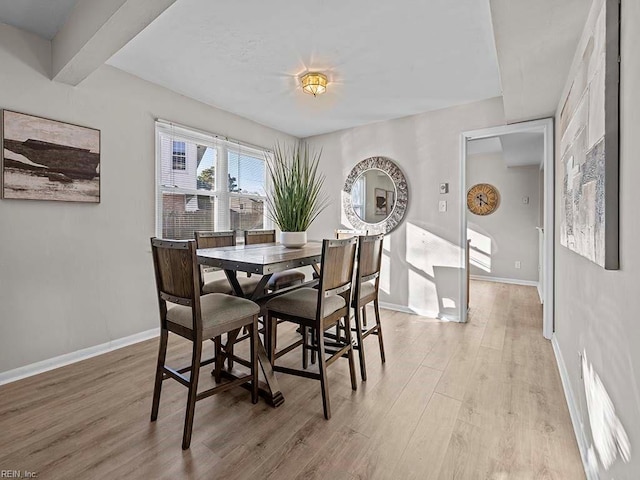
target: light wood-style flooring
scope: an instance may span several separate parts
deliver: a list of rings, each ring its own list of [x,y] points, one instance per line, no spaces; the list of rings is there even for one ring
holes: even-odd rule
[[[471,311],[469,324],[445,323],[392,311],[382,311],[388,363],[381,365],[375,336],[367,338],[368,380],[352,393],[346,360],[340,360],[329,369],[330,394],[333,417],[329,422],[323,419],[319,381],[277,374],[286,402],[275,410],[262,401],[252,406],[248,391],[239,388],[198,402],[190,451],[180,450],[187,389],[171,380],[165,381],[157,423],[149,421],[158,340],[148,341],[30,378],[0,387],[0,469],[36,471],[39,479],[271,479],[533,479],[583,480],[584,475],[550,342],[541,336],[541,310],[535,288],[473,281],[471,289]],[[168,359],[181,366],[189,357],[189,344],[173,338]],[[301,359],[297,351],[283,358],[298,366]],[[203,388],[213,380],[209,374],[201,375]]]

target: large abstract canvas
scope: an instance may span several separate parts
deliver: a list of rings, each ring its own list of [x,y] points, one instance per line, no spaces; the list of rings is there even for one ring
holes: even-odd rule
[[[560,154],[557,179],[560,183],[561,193],[559,200],[560,241],[562,245],[607,269],[619,269],[618,210],[619,128],[619,5],[617,0],[596,0],[581,43],[582,48],[573,82],[561,108],[559,120]]]
[[[2,184],[3,198],[20,199],[68,201],[98,203],[100,199],[100,131],[93,129],[5,110],[2,117],[3,135],[3,147]]]

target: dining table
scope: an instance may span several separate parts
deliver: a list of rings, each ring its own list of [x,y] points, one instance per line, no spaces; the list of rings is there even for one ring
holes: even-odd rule
[[[322,242],[308,242],[305,246],[298,248],[289,248],[277,243],[246,245],[198,249],[197,254],[198,263],[205,266],[213,267],[223,270],[232,287],[234,294],[251,300],[261,305],[261,313],[264,314],[264,305],[270,299],[297,288],[314,286],[318,281],[322,252]],[[283,403],[284,399],[265,348],[264,340],[258,339],[258,359],[262,373],[258,392],[272,407],[278,407]],[[267,291],[268,281],[274,273],[311,265],[315,273],[314,279],[301,284],[273,291]],[[229,334],[219,353],[223,355],[223,360],[228,359],[228,367],[221,372],[227,378],[237,378],[240,374],[233,370],[233,360],[248,367],[248,361],[239,358],[233,354],[233,345],[242,339],[240,329]],[[253,291],[244,291],[238,280],[238,274],[258,275],[262,276]]]

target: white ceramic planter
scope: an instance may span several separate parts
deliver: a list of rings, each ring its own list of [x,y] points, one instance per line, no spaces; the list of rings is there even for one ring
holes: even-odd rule
[[[306,245],[307,241],[307,231],[303,232],[280,232],[280,243],[288,248],[300,248]]]

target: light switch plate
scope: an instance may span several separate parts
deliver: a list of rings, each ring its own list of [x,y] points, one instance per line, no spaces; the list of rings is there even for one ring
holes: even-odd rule
[[[440,183],[439,190],[440,190],[440,194],[447,194],[449,191],[449,184],[447,183]]]
[[[443,200],[444,201],[439,201],[439,212],[446,212],[447,210],[447,201]]]

